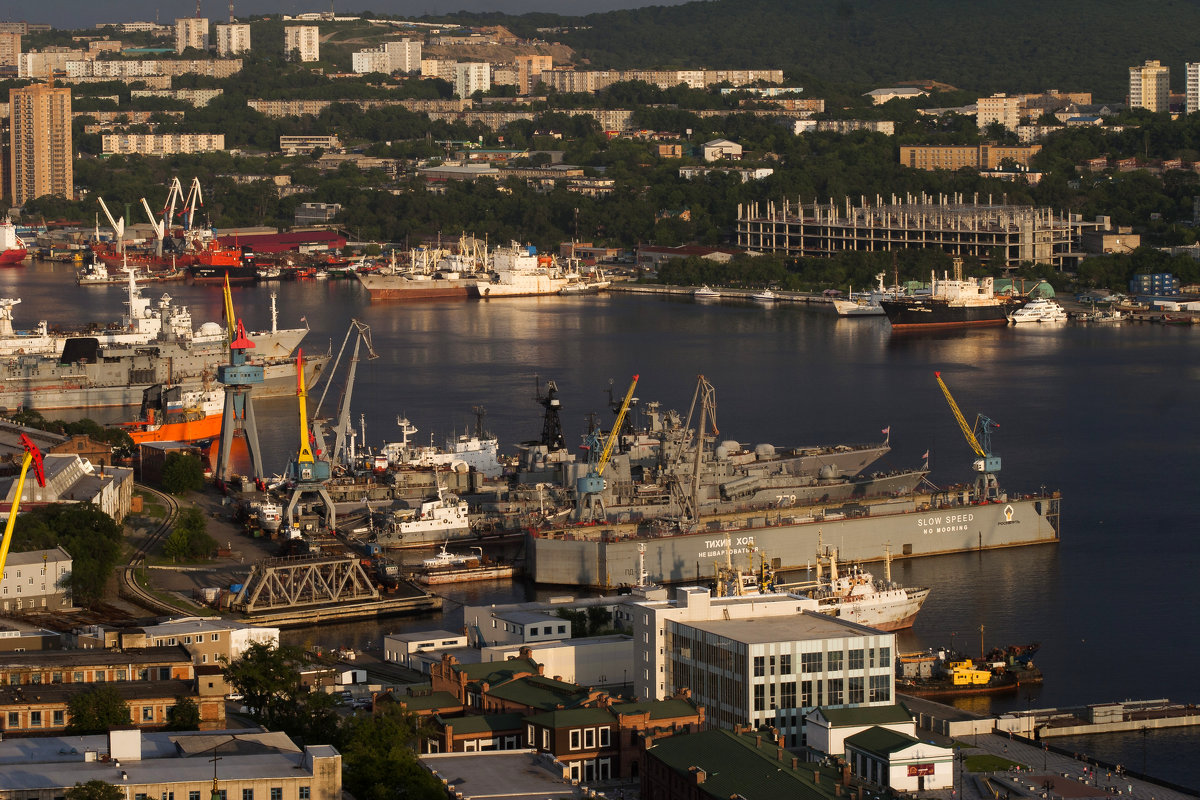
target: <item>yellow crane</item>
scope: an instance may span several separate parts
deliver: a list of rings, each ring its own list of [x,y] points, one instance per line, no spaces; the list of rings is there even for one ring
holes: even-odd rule
[[[0,576],[2,576],[5,566],[25,481],[29,467],[33,465],[36,479],[40,487],[45,487],[45,479],[43,467],[42,455],[37,447],[25,434],[21,434],[20,439],[25,451],[12,506],[10,510],[2,541],[0,545]]]
[[[621,405],[616,419],[599,456],[595,455],[600,445],[598,434],[594,432],[588,437],[589,461],[589,469],[587,473],[576,480],[576,520],[582,520],[589,516],[596,519],[603,517],[603,505],[601,496],[607,484],[602,475],[619,437],[624,419],[632,402],[634,392],[639,376],[635,374]]]
[[[980,496],[990,499],[997,498],[999,491],[995,475],[1001,468],[1001,458],[992,452],[991,441],[991,429],[998,426],[989,418],[981,414],[977,414],[975,427],[968,425],[947,385],[942,379],[940,371],[936,371],[935,377],[968,444],[977,456],[972,465],[975,471],[982,474],[977,484]],[[976,436],[976,428],[980,433]]]

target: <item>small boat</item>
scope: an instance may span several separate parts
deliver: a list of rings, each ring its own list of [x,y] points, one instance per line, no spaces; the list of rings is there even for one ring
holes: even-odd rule
[[[884,273],[880,273],[876,276],[879,283],[878,289],[870,292],[863,292],[855,293],[851,287],[847,299],[833,297],[832,303],[839,317],[847,317],[881,316],[885,314],[884,310],[879,301],[885,297],[900,297],[901,291],[896,287],[889,291],[884,288]]]
[[[126,277],[115,277],[110,274],[105,262],[93,256],[92,261],[84,265],[78,272],[76,278],[77,285],[105,285],[126,282]]]
[[[693,291],[693,297],[698,300],[704,300],[719,299],[721,295],[706,285],[704,285],[700,288]]]
[[[1029,323],[1050,323],[1063,322],[1068,319],[1068,315],[1061,305],[1050,299],[1038,297],[1008,315],[1009,322],[1014,325]]]
[[[481,547],[470,548],[476,553],[466,554],[455,554],[448,551],[445,542],[437,555],[424,559],[416,580],[423,585],[435,585],[482,580],[490,580],[513,577],[515,570],[514,565],[493,563],[484,558]]]
[[[777,295],[769,289],[762,290],[764,291],[754,293],[749,296],[751,300],[764,303],[772,303],[779,299]]]

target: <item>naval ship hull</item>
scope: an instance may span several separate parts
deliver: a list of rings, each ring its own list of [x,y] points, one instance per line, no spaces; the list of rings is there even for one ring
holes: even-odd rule
[[[903,299],[891,301],[885,299],[880,303],[892,327],[907,330],[935,329],[955,327],[994,326],[1007,325],[1007,315],[1014,306],[997,300],[993,303],[972,305],[954,305],[934,300],[916,300]]]
[[[355,275],[367,291],[372,302],[442,299],[467,299],[479,279],[475,277],[446,279],[440,278],[432,278],[425,280],[416,280],[400,275],[383,275],[376,273]]]
[[[0,408],[45,411],[73,409],[140,407],[145,389],[158,384],[179,385],[188,390],[201,388],[206,378],[215,379],[217,365],[225,360],[204,351],[197,352],[182,348],[168,348],[169,355],[139,348],[127,350],[89,362],[62,363],[51,357],[19,356],[0,366]],[[257,398],[294,396],[296,391],[296,363],[289,359],[281,359],[264,365],[264,383],[254,386],[253,395]],[[330,359],[327,355],[305,356],[306,385],[312,385]]]
[[[834,520],[827,512],[823,519],[788,517],[775,510],[732,515],[701,521],[706,530],[684,533],[654,530],[648,525],[592,525],[526,533],[528,573],[537,584],[608,588],[638,583],[640,547],[645,547],[644,563],[648,579],[659,584],[712,580],[719,564],[744,562],[755,551],[783,569],[808,565],[820,544],[835,543],[844,562],[882,560],[889,549],[892,558],[926,556],[1058,542],[1061,498],[1051,495],[1013,498],[1003,502],[954,504],[936,508],[933,496],[922,495],[870,504],[866,515]]]

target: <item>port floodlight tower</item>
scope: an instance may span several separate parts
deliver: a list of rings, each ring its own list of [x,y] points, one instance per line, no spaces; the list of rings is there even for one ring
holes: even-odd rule
[[[292,496],[286,509],[284,521],[290,532],[295,529],[294,510],[303,495],[316,493],[324,502],[326,526],[332,531],[336,524],[336,509],[326,486],[332,476],[331,462],[319,457],[322,453],[314,454],[307,421],[307,394],[305,384],[302,351],[297,349],[297,391],[299,410],[299,424],[300,446],[295,459],[289,462],[286,477],[293,486]]]
[[[218,379],[225,387],[225,399],[215,477],[222,482],[232,477],[231,445],[234,437],[240,430],[247,443],[253,476],[257,480],[261,480],[264,475],[262,456],[255,419],[252,397],[252,388],[264,381],[264,367],[248,361],[247,351],[255,346],[254,342],[248,339],[241,319],[236,322],[236,332],[230,342],[230,364],[218,366]],[[227,319],[232,321],[233,317],[228,285],[225,286]]]
[[[1000,426],[983,414],[977,414],[974,428],[967,423],[948,387],[942,379],[940,371],[936,371],[935,377],[968,444],[977,456],[972,465],[973,469],[980,474],[976,481],[977,496],[981,499],[992,500],[999,500],[1001,493],[996,475],[1001,469],[1001,457],[992,451],[991,435],[992,429]],[[978,437],[975,430],[979,431]]]

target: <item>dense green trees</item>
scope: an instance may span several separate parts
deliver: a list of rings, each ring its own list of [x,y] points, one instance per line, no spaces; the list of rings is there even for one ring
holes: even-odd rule
[[[128,709],[124,700],[116,687],[108,684],[94,684],[89,688],[72,694],[68,701],[68,723],[66,729],[66,733],[79,735],[106,733],[112,728],[121,725],[127,725],[131,722]]]
[[[392,704],[386,704],[370,716],[354,716],[343,723],[341,746],[344,772],[343,783],[348,792],[361,800],[391,800],[398,796],[427,800],[438,800],[445,797],[445,790],[430,773],[421,766],[416,757],[416,748],[428,733],[417,716]]]
[[[65,800],[124,800],[125,794],[121,788],[101,780],[92,780],[82,784],[78,783],[64,792]]]
[[[15,524],[12,548],[14,552],[48,549],[61,545],[73,557],[72,571],[68,579],[70,592],[75,603],[84,606],[91,606],[101,599],[105,584],[122,556],[122,534],[120,526],[99,508],[89,503],[60,503],[31,509],[20,514]]]
[[[199,709],[196,703],[191,697],[183,696],[176,696],[174,705],[167,710],[167,730],[178,731],[185,731],[198,730],[201,721]]]
[[[177,452],[171,452],[165,457],[162,475],[162,485],[164,490],[175,495],[183,495],[190,491],[197,491],[203,487],[204,483],[203,468],[198,457],[191,453]]]
[[[180,509],[172,530],[163,545],[164,554],[176,562],[211,558],[216,552],[218,545],[215,539],[207,533],[205,517],[199,509],[193,506]]]

